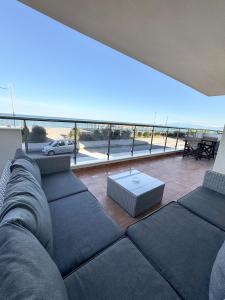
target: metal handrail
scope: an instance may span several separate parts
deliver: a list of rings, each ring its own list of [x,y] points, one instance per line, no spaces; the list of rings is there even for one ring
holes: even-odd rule
[[[223,131],[219,130],[217,130],[204,128],[184,127],[180,127],[176,126],[149,124],[141,123],[123,122],[111,121],[101,120],[85,119],[73,118],[53,117],[36,116],[24,115],[17,115],[13,116],[9,114],[0,114],[0,119],[23,120],[32,121],[39,121],[54,122],[75,123],[73,122],[82,123],[96,124],[115,125],[131,126],[146,127],[166,128],[177,129],[190,130],[205,131],[209,131],[221,133]]]

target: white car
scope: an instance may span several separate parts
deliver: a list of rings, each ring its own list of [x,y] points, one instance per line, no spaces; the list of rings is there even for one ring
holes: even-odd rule
[[[56,140],[51,142],[47,145],[43,147],[42,152],[44,154],[52,156],[52,155],[68,153],[73,153],[74,151],[74,140],[67,140],[61,139],[63,140]],[[79,151],[79,142],[77,142],[76,153],[80,152]]]

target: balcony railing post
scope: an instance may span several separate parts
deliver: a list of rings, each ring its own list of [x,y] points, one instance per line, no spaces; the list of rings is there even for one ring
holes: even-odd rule
[[[178,141],[180,133],[180,128],[177,133],[176,143],[175,146],[175,150],[177,150]]]
[[[111,144],[111,134],[112,124],[109,124],[108,135],[108,145],[107,158],[109,161],[110,156]]]
[[[151,134],[151,142],[149,151],[151,155],[153,141],[154,133],[154,126],[153,126]]]
[[[76,165],[77,161],[77,124],[75,121],[74,126],[74,162]]]
[[[24,126],[23,131],[24,131],[23,135],[24,135],[25,151],[27,154],[29,152],[28,145],[28,129],[26,123],[25,119],[24,121],[23,119]]]
[[[165,153],[167,143],[168,131],[170,129],[167,128],[166,132],[165,141],[164,147],[164,151]]]
[[[133,156],[134,149],[135,143],[136,128],[136,126],[134,126],[133,131],[132,145],[131,152],[131,156]]]
[[[187,137],[191,136],[190,135],[190,129],[188,129],[187,133]]]

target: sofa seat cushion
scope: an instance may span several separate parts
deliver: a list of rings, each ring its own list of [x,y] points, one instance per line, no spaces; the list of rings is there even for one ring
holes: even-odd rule
[[[19,300],[30,299],[45,299],[64,300],[68,299],[66,289],[62,278],[59,271],[47,252],[30,231],[20,226],[13,224],[5,224],[0,226],[0,296],[1,299],[15,299]]]
[[[216,227],[195,215],[188,210],[176,203],[171,203],[148,217],[128,228],[128,235],[133,241],[144,255],[153,265],[184,299],[208,299],[210,275],[213,264],[217,254],[225,238],[225,233]]]
[[[5,197],[0,216],[0,221],[3,223],[10,222],[24,227],[31,231],[47,250],[51,255],[53,248],[52,244],[53,240],[52,231],[52,226],[49,206],[45,195],[40,185],[31,173],[25,169],[18,166],[12,170],[11,176],[6,188]]]
[[[80,179],[75,176],[75,174],[71,171],[65,171],[63,172],[55,173],[47,175],[42,176],[42,186],[47,198],[49,202],[78,193],[82,192],[87,190],[86,186],[82,183]]]
[[[225,231],[225,196],[219,193],[205,187],[201,186],[185,196],[181,198],[178,202],[183,206],[216,226]]]
[[[93,259],[64,279],[69,299],[86,299],[91,300],[122,299],[126,300],[135,299],[153,299],[155,300],[160,299],[175,300],[180,299],[171,287],[143,256],[128,238],[124,238],[117,242]]]
[[[95,199],[93,195],[88,192],[84,192],[63,198],[56,201],[50,202],[50,209],[52,218],[53,232],[53,256],[56,263],[62,274],[62,275],[66,275],[88,259],[115,241],[122,236],[124,232],[120,229],[104,211],[99,202]]]

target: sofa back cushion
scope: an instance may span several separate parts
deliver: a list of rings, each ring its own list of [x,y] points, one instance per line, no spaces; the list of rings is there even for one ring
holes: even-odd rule
[[[45,195],[41,187],[37,181],[32,174],[22,167],[18,166],[13,168],[10,179],[7,185],[4,202],[0,215],[0,221],[4,223],[10,222],[24,227],[31,231],[47,250],[51,255],[53,250],[53,244],[52,228],[50,212],[47,200]]]
[[[221,247],[218,253],[213,266],[211,274],[209,292],[209,300],[212,300],[225,299],[225,242],[224,242]]]
[[[20,166],[22,167],[31,173],[36,179],[39,183],[41,186],[41,173],[38,164],[31,158],[27,155],[26,155],[22,149],[17,149],[15,154],[14,161],[11,167],[11,172],[14,167]]]
[[[37,180],[40,185],[42,185],[40,170],[38,166],[34,161],[34,163],[26,159],[18,159],[12,164],[11,169],[11,171],[16,167],[20,166],[21,167],[25,169],[31,173],[33,177]]]
[[[0,226],[0,291],[1,299],[15,299],[19,300],[26,299],[43,299],[66,300],[68,299],[66,289],[62,278],[56,266],[47,252],[31,232],[24,228],[15,224],[5,223]]]

